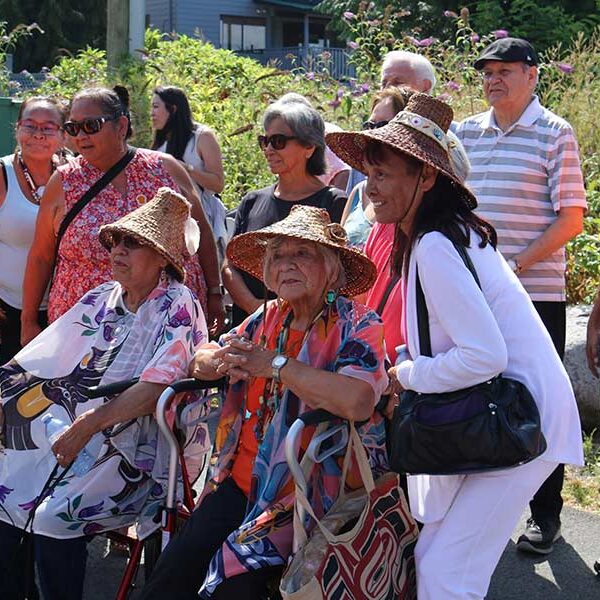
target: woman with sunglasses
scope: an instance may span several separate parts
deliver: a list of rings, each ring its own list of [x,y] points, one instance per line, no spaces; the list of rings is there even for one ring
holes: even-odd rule
[[[127,154],[131,128],[128,107],[128,94],[124,87],[112,89],[93,88],[81,90],[72,101],[69,120],[64,125],[65,132],[71,137],[80,156],[70,163],[59,168],[50,180],[41,205],[33,244],[28,259],[24,283],[24,299],[22,317],[22,342],[26,343],[39,333],[40,327],[35,318],[47,284],[52,279],[48,305],[48,321],[54,321],[72,306],[90,289],[110,279],[110,263],[97,238],[98,228],[129,213],[152,198],[159,188],[165,186],[181,191],[192,204],[192,214],[202,233],[199,252],[186,261],[187,284],[206,307],[206,285],[212,291],[219,289],[219,277],[215,243],[196,192],[186,171],[173,157],[148,150],[135,149],[133,158],[119,174],[93,197],[77,214],[65,232],[57,248],[56,236],[63,218],[94,183]],[[221,325],[224,314],[220,296],[211,296],[213,300],[208,307],[208,324],[215,330]]]
[[[152,126],[154,130],[152,149],[172,155],[186,168],[199,193],[206,216],[211,226],[222,259],[228,237],[225,225],[226,208],[216,194],[221,193],[224,187],[224,175],[220,145],[214,132],[207,126],[193,121],[189,102],[184,90],[173,86],[158,86],[153,92],[151,111]]]
[[[364,192],[366,179],[356,185],[349,194],[341,221],[347,233],[349,242],[352,246],[362,249],[365,245],[375,219],[373,208],[369,199]],[[386,125],[399,112],[404,108],[408,99],[415,91],[407,87],[398,88],[394,87],[389,87],[376,93],[372,100],[371,111],[369,118],[363,125],[364,130],[376,129]]]
[[[3,157],[0,161],[0,263],[2,267],[0,271],[0,366],[8,361],[21,349],[21,311],[23,304],[22,285],[28,253],[33,240],[40,199],[51,176],[61,161],[60,150],[64,140],[61,128],[65,119],[64,107],[54,98],[35,96],[22,101],[16,127],[17,148],[14,154]],[[44,288],[37,311],[31,316],[40,326],[45,326],[47,322],[47,296]]]
[[[304,102],[287,101],[283,98],[268,107],[263,117],[264,135],[258,136],[258,142],[270,169],[277,179],[275,183],[265,188],[249,192],[242,200],[236,211],[234,235],[258,230],[286,218],[294,205],[314,206],[326,209],[332,221],[339,224],[346,198],[341,190],[323,184],[318,177],[326,171],[325,154],[324,121],[316,110]],[[262,305],[266,297],[271,298],[261,281],[249,274],[237,269],[226,260],[223,269],[223,281],[233,300],[233,324],[236,325]]]

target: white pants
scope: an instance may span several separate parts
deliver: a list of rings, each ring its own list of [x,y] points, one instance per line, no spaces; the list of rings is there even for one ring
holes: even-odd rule
[[[491,577],[499,561],[508,541],[529,501],[541,485],[556,467],[558,463],[537,459],[528,464],[512,469],[465,476],[447,512],[441,520],[424,524],[415,549],[415,557],[417,576],[418,600],[483,600],[487,592]]]

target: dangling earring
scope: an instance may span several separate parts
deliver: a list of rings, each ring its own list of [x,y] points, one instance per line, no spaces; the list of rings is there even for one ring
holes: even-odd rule
[[[332,305],[336,299],[337,295],[336,291],[332,289],[330,289],[326,292],[325,301],[327,305]]]

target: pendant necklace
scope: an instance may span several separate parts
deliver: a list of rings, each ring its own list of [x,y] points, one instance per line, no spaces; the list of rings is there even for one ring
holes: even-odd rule
[[[36,186],[34,180],[29,171],[22,157],[22,152],[18,151],[16,155],[19,165],[23,173],[25,179],[28,185],[35,204],[38,205],[40,204],[40,200],[45,190],[45,185],[40,186]],[[53,173],[56,167],[53,161],[51,161],[52,168],[51,169],[51,173]]]

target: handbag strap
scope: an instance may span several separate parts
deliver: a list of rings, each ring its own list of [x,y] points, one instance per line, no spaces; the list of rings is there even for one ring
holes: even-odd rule
[[[87,204],[101,192],[127,165],[135,157],[135,148],[129,147],[124,156],[99,178],[82,196],[70,209],[64,217],[61,223],[57,234],[55,250],[54,263],[56,266],[60,244],[66,231],[75,218]]]
[[[375,483],[367,455],[365,449],[356,429],[353,422],[350,422],[350,436],[349,447],[346,453],[349,453],[351,448],[355,456],[363,484],[368,495],[375,489]],[[335,535],[325,528],[315,514],[303,490],[296,486],[294,514],[294,536],[301,540],[301,546],[307,541],[307,535],[304,529],[304,524],[300,522],[296,508],[296,503],[300,504],[314,521],[321,531],[328,542],[335,542]],[[341,486],[346,485],[343,480]]]
[[[418,267],[416,267],[416,294],[417,316],[418,330],[420,351],[422,355],[432,357],[431,342],[429,324],[429,317],[427,307],[418,272]],[[481,290],[481,284],[478,275],[473,263],[464,246],[458,244],[453,242],[455,248],[465,265],[472,275]]]

